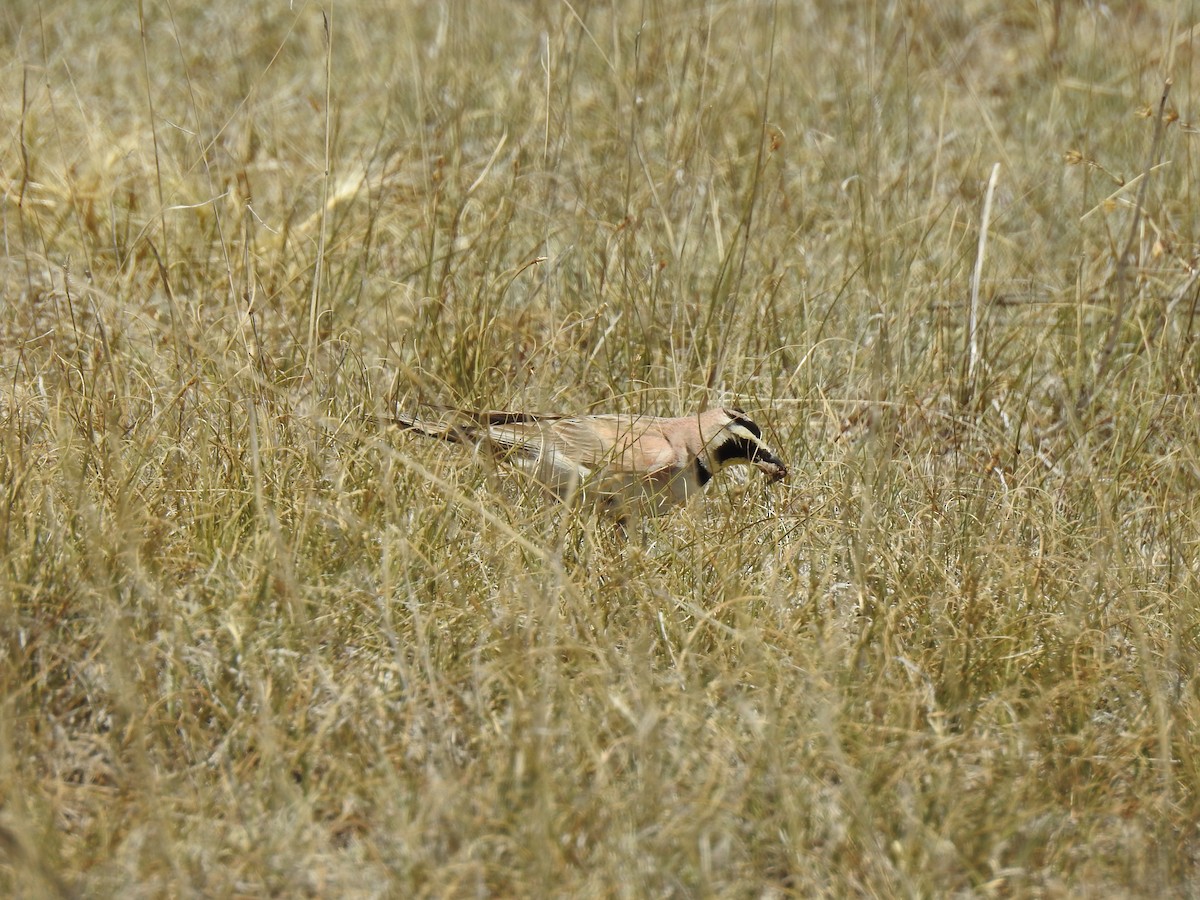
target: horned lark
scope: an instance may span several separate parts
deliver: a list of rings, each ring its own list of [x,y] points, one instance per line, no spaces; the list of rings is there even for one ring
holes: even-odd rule
[[[459,413],[448,423],[397,415],[393,421],[403,429],[451,442],[475,445],[499,461],[519,467],[560,498],[569,499],[580,496],[623,519],[628,511],[660,516],[701,492],[718,471],[733,465],[753,465],[774,481],[787,477],[786,464],[763,442],[761,428],[739,409],[715,408],[693,415],[674,418],[633,415],[554,416],[514,412]]]

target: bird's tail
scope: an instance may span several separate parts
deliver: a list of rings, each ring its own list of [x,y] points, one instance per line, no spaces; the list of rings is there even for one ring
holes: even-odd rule
[[[564,416],[533,413],[491,410],[473,411],[441,406],[431,406],[451,417],[448,421],[433,421],[396,412],[390,417],[375,418],[380,424],[393,425],[405,430],[456,443],[474,442],[490,428],[514,425],[545,423],[559,420]]]
[[[394,414],[390,417],[374,417],[377,423],[387,426],[395,426],[402,430],[453,443],[473,443],[478,438],[477,429],[458,423],[435,422],[401,414]]]

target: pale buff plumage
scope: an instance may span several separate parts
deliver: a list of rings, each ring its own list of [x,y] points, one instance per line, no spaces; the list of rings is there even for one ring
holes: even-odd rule
[[[733,465],[753,465],[774,481],[787,477],[786,465],[762,440],[761,430],[744,412],[728,408],[717,408],[678,418],[631,415],[557,416],[507,412],[455,413],[448,422],[404,416],[395,416],[394,423],[405,429],[447,441],[475,445],[500,462],[519,467],[563,500],[583,497],[621,518],[630,511],[660,516],[702,491],[715,473]]]

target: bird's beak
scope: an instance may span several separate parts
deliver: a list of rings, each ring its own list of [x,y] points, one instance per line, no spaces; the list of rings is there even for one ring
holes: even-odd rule
[[[779,459],[767,451],[760,450],[752,461],[753,465],[761,471],[772,481],[779,481],[785,479],[788,474],[787,466]]]

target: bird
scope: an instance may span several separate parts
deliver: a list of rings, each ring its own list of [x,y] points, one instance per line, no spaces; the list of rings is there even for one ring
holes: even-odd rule
[[[525,471],[552,494],[565,501],[584,499],[623,522],[630,512],[654,517],[666,514],[703,492],[717,472],[735,465],[755,466],[773,482],[787,478],[788,467],[763,440],[761,428],[741,409],[721,407],[675,418],[632,414],[561,415],[498,411],[474,412],[456,411],[448,423],[395,413],[390,421],[403,430],[453,443],[476,446],[490,458]]]

